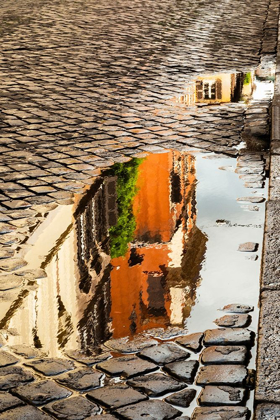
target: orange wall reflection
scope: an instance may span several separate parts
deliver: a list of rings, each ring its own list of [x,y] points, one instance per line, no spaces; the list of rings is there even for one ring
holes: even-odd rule
[[[168,274],[174,267],[180,267],[186,243],[195,223],[196,216],[195,205],[195,158],[178,152],[169,152],[167,153],[150,155],[139,167],[140,174],[138,184],[138,192],[134,200],[133,209],[136,221],[135,241],[131,244],[125,256],[117,258],[112,260],[113,269],[111,273],[111,300],[112,304],[111,313],[113,334],[115,338],[134,334],[150,328],[168,326],[172,318],[171,308],[173,299],[180,295],[171,292],[168,286]],[[184,303],[181,298],[182,314]],[[178,317],[173,317],[174,321],[178,321]],[[179,317],[180,321],[184,320]]]

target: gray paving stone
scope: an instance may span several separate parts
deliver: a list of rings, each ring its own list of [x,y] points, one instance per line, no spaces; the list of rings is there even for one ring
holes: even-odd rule
[[[108,351],[109,352],[105,352],[95,351],[97,352],[92,351],[88,353],[83,352],[78,350],[74,350],[70,351],[70,350],[66,352],[66,355],[80,363],[90,366],[106,360],[111,357],[111,353]]]
[[[238,251],[243,252],[253,252],[257,251],[258,247],[258,244],[253,242],[247,242],[240,245],[239,246]],[[252,188],[257,188],[256,185],[257,184],[253,184]],[[247,184],[248,186],[248,183]]]
[[[157,400],[150,400],[142,402],[137,404],[129,405],[131,406],[121,408],[115,411],[123,418],[130,420],[141,420],[144,418],[148,420],[167,420],[177,418],[181,413],[181,412],[168,404],[164,403],[163,401]]]
[[[190,334],[179,338],[175,341],[188,349],[195,351],[195,352],[200,350],[201,348],[201,344],[204,334],[205,333],[193,333],[195,334]]]
[[[251,345],[253,341],[253,332],[249,330],[241,328],[220,328],[218,329],[208,330],[205,332],[204,343],[206,346],[213,345],[231,345],[235,344],[240,345]]]
[[[25,403],[21,400],[14,396],[6,392],[0,392],[0,412],[20,406],[25,405]]]
[[[218,326],[223,327],[242,328],[246,327],[250,324],[251,320],[251,319],[250,315],[244,314],[235,314],[231,315],[226,315],[214,321]]]
[[[245,389],[241,388],[226,386],[214,386],[208,385],[202,390],[198,398],[199,404],[203,406],[209,406],[230,405],[242,405],[245,398]]]
[[[248,409],[244,407],[234,407],[228,406],[230,407],[199,407],[195,409],[192,416],[192,420],[245,420],[248,418]]]
[[[110,414],[100,414],[102,415],[97,415],[95,416],[95,420],[115,420],[116,418],[116,417]]]
[[[0,270],[8,272],[11,272],[19,269],[27,264],[23,259],[19,258],[14,258],[10,259],[6,259],[0,260]]]
[[[96,389],[91,391],[87,393],[87,397],[91,400],[102,406],[107,407],[114,409],[131,404],[133,404],[147,399],[147,397],[141,393],[134,389],[124,384],[114,384],[116,385],[111,385]]]
[[[71,389],[79,391],[83,391],[89,389],[99,387],[101,383],[101,379],[104,374],[97,372],[90,368],[83,368],[76,371],[64,373],[57,378],[56,379],[57,382]]]
[[[46,358],[42,359],[38,359],[28,362],[23,363],[27,366],[31,367],[35,370],[48,376],[53,376],[71,370],[75,368],[74,362],[66,359],[52,358]]]
[[[64,388],[59,386],[54,382],[50,380],[43,380],[45,381],[36,382],[18,387],[12,390],[12,393],[17,396],[34,405],[41,405],[49,403],[49,402],[65,398],[71,396],[72,392]]]
[[[23,279],[18,276],[17,276],[14,274],[10,274],[6,275],[0,276],[0,291],[15,289],[22,286],[23,282]]]
[[[186,384],[178,381],[169,376],[165,375],[161,373],[152,373],[152,374],[140,376],[134,378],[127,381],[128,385],[129,385],[141,391],[145,392],[148,396],[152,397],[156,397],[162,395],[166,393],[180,390],[186,387]]]
[[[34,376],[29,372],[27,370],[23,370],[21,367],[17,366],[7,366],[9,367],[1,368],[0,371],[0,390],[8,390],[17,386],[30,382],[34,380]]]
[[[44,408],[45,411],[53,416],[58,419],[73,420],[80,420],[91,419],[96,416],[100,409],[96,404],[89,402],[86,398],[78,396],[78,397],[69,398],[64,400],[53,403],[47,404]]]
[[[166,402],[177,406],[184,407],[188,407],[195,397],[196,393],[196,389],[186,388],[167,397],[165,399]]]
[[[198,373],[196,380],[197,385],[229,385],[240,386],[244,385],[246,380],[247,374],[247,370],[245,366],[239,365],[209,365],[201,368]]]
[[[15,357],[15,356],[8,352],[3,350],[0,350],[0,369],[1,367],[5,367],[7,366],[16,364],[19,360],[19,359]]]
[[[231,304],[224,306],[222,310],[229,313],[248,313],[253,311],[254,309],[254,307],[248,305],[240,304]]]
[[[239,346],[212,346],[207,348],[202,351],[201,356],[201,360],[203,364],[241,364],[245,365],[247,361],[248,357],[248,349],[244,346]]]
[[[253,196],[249,196],[251,197],[241,197],[237,199],[237,201],[244,202],[257,203],[261,203],[265,201],[265,198],[263,197]]]
[[[185,361],[175,362],[165,365],[163,369],[170,374],[176,378],[190,384],[193,383],[199,364],[198,361],[192,360],[188,360],[190,361]]]
[[[158,369],[157,365],[141,359],[134,355],[129,355],[131,356],[126,356],[114,358],[103,362],[98,364],[97,368],[112,376],[121,376],[129,378],[138,375],[143,374],[154,371]]]
[[[278,342],[279,305],[280,291],[276,290],[270,290],[261,293],[260,325],[258,342],[257,365],[257,375],[255,397],[257,401],[267,401],[276,403],[280,403],[280,373],[278,360],[280,356],[280,350]]]
[[[22,406],[24,407],[19,407],[9,410],[5,411],[5,412],[0,414],[0,420],[47,420],[53,418],[34,407],[30,406]]]
[[[258,420],[272,420],[280,418],[280,405],[271,403],[261,403],[263,404],[258,404],[255,411],[255,419]]]
[[[138,355],[160,365],[162,365],[176,361],[183,360],[187,359],[191,354],[185,351],[177,345],[173,343],[165,343],[160,345],[150,347],[143,350]]]
[[[150,347],[159,343],[155,340],[144,336],[140,336],[132,340],[130,340],[126,337],[118,339],[112,339],[105,342],[105,346],[112,350],[117,351],[123,353],[129,353],[138,352],[147,347]]]

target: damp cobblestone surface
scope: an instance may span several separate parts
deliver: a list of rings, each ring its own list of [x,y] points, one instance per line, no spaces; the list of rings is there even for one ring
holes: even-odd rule
[[[227,307],[217,329],[189,335],[183,330],[175,330],[180,337],[173,341],[174,332],[152,331],[129,342],[125,339],[111,340],[91,352],[74,351],[65,353],[64,359],[50,358],[40,349],[27,346],[8,346],[5,337],[17,333],[11,329],[7,332],[4,327],[26,295],[46,274],[43,269],[24,270],[26,262],[16,253],[50,212],[59,205],[71,203],[74,197],[80,197],[102,171],[116,163],[128,162],[132,157],[144,157],[148,152],[159,153],[165,149],[200,150],[238,157],[238,172],[248,190],[263,188],[267,155],[265,144],[269,131],[269,97],[239,102],[238,86],[248,72],[258,68],[260,77],[267,72],[266,62],[272,59],[276,51],[279,1],[256,0],[253,5],[245,0],[215,3],[207,1],[120,2],[64,1],[17,1],[12,4],[5,0],[1,3],[0,20],[1,79],[0,146],[1,158],[0,173],[0,299],[2,303],[13,302],[1,323],[0,349],[0,419],[116,419],[181,419],[248,418],[248,409],[243,406],[252,386],[253,373],[247,370],[253,334],[238,323],[250,323],[238,314],[250,312],[251,308],[244,309],[245,302]],[[214,101],[188,105],[191,86],[201,83],[201,75],[216,74],[235,74],[235,86],[231,102]],[[188,408],[200,384],[206,385],[199,401],[212,407]],[[258,203],[264,198],[249,195],[243,199],[251,211],[258,211]],[[240,248],[255,258],[256,243]],[[154,389],[152,379],[164,377],[160,390]],[[245,141],[251,153],[239,153],[240,141]],[[161,399],[148,399],[151,391]],[[112,356],[120,359],[112,366]],[[269,416],[269,408],[264,408],[265,416]],[[126,366],[120,361],[130,359]],[[233,400],[239,407],[229,405]],[[231,384],[239,386],[233,390]]]

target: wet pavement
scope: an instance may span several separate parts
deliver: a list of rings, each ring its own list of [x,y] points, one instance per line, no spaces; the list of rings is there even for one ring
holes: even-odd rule
[[[18,2],[12,6],[6,0],[1,7],[1,108],[0,277],[0,344],[0,419],[52,418],[69,419],[113,418],[188,419],[249,418],[253,407],[255,352],[254,338],[257,331],[260,263],[269,162],[268,143],[279,8],[279,1],[257,0],[253,6],[248,1],[213,4],[205,1],[147,2],[102,4],[90,1]]]

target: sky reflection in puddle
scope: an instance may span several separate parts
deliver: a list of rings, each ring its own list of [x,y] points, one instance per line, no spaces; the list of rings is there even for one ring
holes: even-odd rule
[[[213,327],[213,321],[221,314],[217,310],[226,304],[236,302],[257,305],[259,289],[259,274],[265,203],[257,204],[258,211],[249,211],[249,205],[235,201],[239,197],[264,194],[266,189],[247,189],[235,171],[236,159],[207,154],[192,154],[170,151],[116,165],[95,183],[88,195],[74,206],[74,218],[72,206],[61,206],[52,212],[30,239],[25,255],[29,268],[44,267],[49,278],[38,280],[39,287],[31,290],[11,316],[6,328],[15,329],[19,335],[9,335],[9,345],[23,343],[43,348],[52,356],[60,355],[61,350],[79,348],[85,349],[100,344],[112,336],[116,338],[135,334],[148,329],[171,326],[186,327],[191,333]],[[248,241],[259,242],[258,261],[249,260],[247,255],[237,251],[239,244]],[[252,327],[256,327],[257,317],[255,313]],[[8,308],[2,307],[2,317]],[[217,219],[226,222],[216,223]]]

